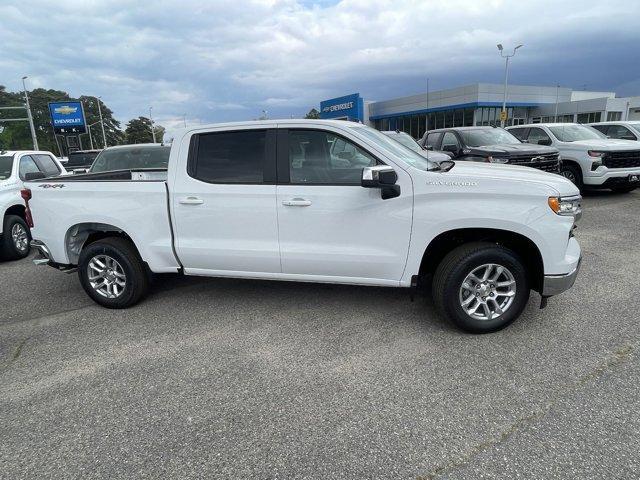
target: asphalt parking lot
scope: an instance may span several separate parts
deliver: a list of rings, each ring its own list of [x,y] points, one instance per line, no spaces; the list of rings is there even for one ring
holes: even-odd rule
[[[639,478],[640,466],[640,190],[628,195],[604,193],[586,195],[583,216],[577,235],[584,252],[583,268],[573,290],[552,300],[541,312],[538,295],[533,295],[522,319],[504,331],[482,337],[461,333],[435,315],[429,298],[419,297],[412,304],[406,290],[215,279],[161,278],[148,300],[128,311],[111,311],[95,306],[81,289],[76,277],[33,265],[28,261],[0,263],[0,478],[582,478]]]

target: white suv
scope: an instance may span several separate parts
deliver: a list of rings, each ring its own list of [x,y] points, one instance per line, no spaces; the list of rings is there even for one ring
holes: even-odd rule
[[[5,259],[17,259],[26,257],[29,252],[30,231],[27,225],[24,201],[20,194],[24,181],[28,174],[35,174],[39,176],[49,177],[67,174],[66,171],[59,161],[52,153],[45,151],[0,151],[0,215],[0,258]]]
[[[516,126],[507,128],[512,134],[525,143],[551,145],[559,150],[562,163],[561,173],[579,187],[608,188],[617,192],[629,192],[640,186],[640,143],[633,141],[611,139],[592,127],[573,123],[551,123],[547,124],[533,124]]]

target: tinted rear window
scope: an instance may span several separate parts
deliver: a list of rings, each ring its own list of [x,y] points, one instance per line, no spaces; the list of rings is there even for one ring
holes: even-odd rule
[[[132,146],[130,147],[121,147],[103,150],[97,157],[90,170],[92,172],[102,172],[129,169],[159,169],[167,168],[169,160],[170,146]]]
[[[12,172],[13,162],[13,156],[0,156],[0,180],[4,180],[10,177]]]

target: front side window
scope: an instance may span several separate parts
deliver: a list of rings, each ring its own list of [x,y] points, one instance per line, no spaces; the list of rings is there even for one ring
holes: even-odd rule
[[[515,128],[513,129],[509,129],[509,132],[521,141],[523,141],[525,138],[526,133],[527,129],[525,128]]]
[[[551,132],[559,141],[566,142],[607,138],[606,136],[591,127],[575,124],[566,124],[568,125],[556,126],[552,126],[548,127]]]
[[[21,180],[25,180],[26,174],[31,173],[36,173],[40,172],[40,170],[32,157],[28,155],[21,156],[19,167],[19,175]]]
[[[551,140],[547,133],[543,129],[539,128],[531,128],[529,132],[528,139],[529,144],[551,145]]]
[[[242,130],[200,134],[198,138],[198,146],[192,176],[197,179],[210,183],[241,184],[255,184],[264,182],[264,168],[266,156],[267,140],[267,130]]]
[[[48,177],[53,176],[58,176],[61,172],[54,160],[48,155],[38,154],[34,154],[33,158],[37,165],[40,170]]]
[[[436,133],[430,133],[427,135],[426,144],[431,147],[435,148],[442,134],[438,132],[434,132]]]
[[[375,158],[365,151],[351,142],[330,132],[314,130],[289,130],[289,151],[290,183],[295,184],[316,184],[359,185],[361,181],[362,169],[368,166],[374,166],[377,162]]]

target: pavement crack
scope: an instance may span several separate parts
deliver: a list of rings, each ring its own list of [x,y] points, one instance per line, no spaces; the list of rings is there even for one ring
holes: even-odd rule
[[[565,397],[604,375],[607,371],[620,365],[629,359],[634,347],[630,345],[623,345],[611,353],[604,362],[598,365],[592,370],[581,376],[568,388],[530,414],[519,418],[496,436],[474,446],[463,455],[443,465],[437,467],[429,473],[417,476],[415,480],[431,480],[458,467],[465,465],[482,452],[498,445],[504,442],[515,434],[525,429],[548,414],[554,406],[558,404]]]
[[[11,363],[15,362],[20,356],[24,347],[26,343],[31,337],[27,337],[20,342],[19,342],[16,348],[15,349],[11,359]]]

